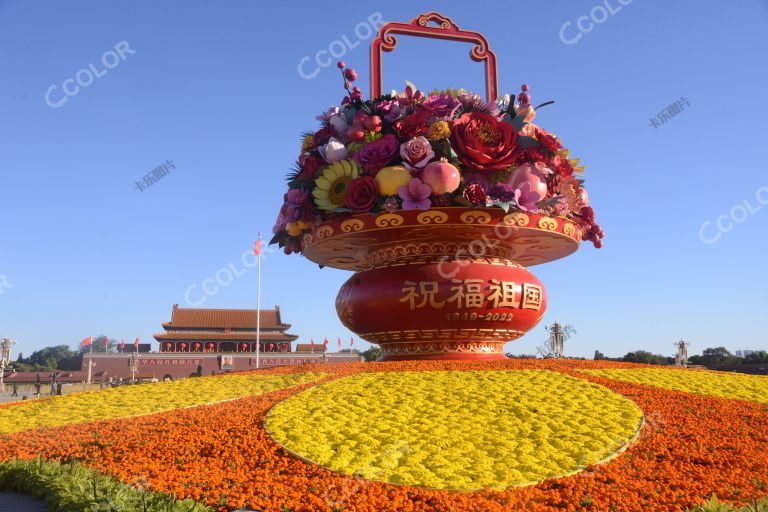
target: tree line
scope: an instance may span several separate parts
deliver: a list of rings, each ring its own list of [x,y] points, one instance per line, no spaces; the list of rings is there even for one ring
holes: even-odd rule
[[[62,344],[41,349],[33,352],[30,356],[25,358],[20,351],[16,360],[12,365],[16,371],[23,372],[49,371],[53,370],[72,371],[81,370],[83,353],[91,351],[91,346],[78,347],[75,351],[67,345]],[[93,352],[115,352],[118,345],[117,341],[102,335],[93,339]]]

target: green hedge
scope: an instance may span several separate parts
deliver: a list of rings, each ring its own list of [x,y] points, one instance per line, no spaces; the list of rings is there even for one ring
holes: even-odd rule
[[[719,502],[717,498],[713,496],[711,500],[708,502],[690,509],[690,512],[768,512],[768,499],[758,501],[756,500],[749,505],[740,508],[736,508],[732,505]]]
[[[143,492],[141,488],[127,485],[112,477],[106,476],[95,470],[76,463],[63,464],[40,459],[27,461],[17,460],[0,463],[0,491],[13,491],[43,499],[51,512],[210,512],[211,509],[191,500],[177,500],[173,497],[163,493]]]

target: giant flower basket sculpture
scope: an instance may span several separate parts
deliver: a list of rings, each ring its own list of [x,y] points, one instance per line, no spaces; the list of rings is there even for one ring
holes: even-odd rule
[[[342,323],[362,338],[382,347],[382,360],[415,359],[503,359],[503,344],[523,335],[540,321],[547,307],[544,286],[527,268],[575,253],[582,239],[600,247],[603,234],[595,219],[580,177],[583,170],[555,136],[533,123],[537,109],[531,103],[527,84],[518,95],[497,97],[495,56],[480,33],[461,30],[449,18],[430,12],[405,23],[386,23],[371,44],[371,99],[364,100],[354,70],[338,62],[347,94],[339,105],[318,116],[322,128],[305,135],[298,163],[289,177],[289,188],[275,226],[273,241],[289,253],[296,252],[321,265],[355,272],[339,291],[335,306]],[[402,94],[381,94],[381,52],[395,49],[395,33],[473,43],[471,59],[486,62],[486,97],[456,89],[423,93],[410,83]]]

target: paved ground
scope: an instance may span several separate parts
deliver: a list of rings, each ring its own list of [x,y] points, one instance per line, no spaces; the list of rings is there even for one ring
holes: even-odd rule
[[[46,512],[48,510],[43,501],[22,494],[7,492],[0,492],[0,509],[3,512]]]

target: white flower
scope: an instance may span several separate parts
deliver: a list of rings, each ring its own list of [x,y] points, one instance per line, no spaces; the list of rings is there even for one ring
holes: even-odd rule
[[[334,128],[337,134],[341,134],[346,132],[348,128],[346,117],[343,113],[338,113],[329,118],[330,123]]]
[[[338,162],[345,159],[347,157],[348,151],[344,144],[332,137],[331,137],[328,143],[319,147],[318,149],[322,157],[330,164]]]
[[[332,106],[325,112],[315,117],[315,119],[319,121],[324,122],[328,121],[332,117],[338,114],[340,110],[338,106]]]

